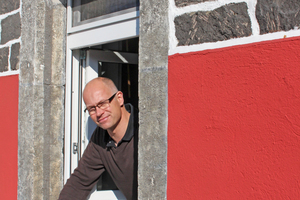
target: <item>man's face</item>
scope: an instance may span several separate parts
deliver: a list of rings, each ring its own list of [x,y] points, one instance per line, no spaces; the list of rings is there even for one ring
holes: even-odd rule
[[[108,105],[108,107],[104,109],[98,108],[96,105],[110,98],[114,93],[109,88],[96,86],[96,87],[89,88],[84,94],[84,100],[87,108],[94,107],[95,105],[96,109],[93,114],[90,114],[91,119],[100,127],[103,129],[113,131],[114,129],[118,124],[121,118],[122,113],[121,111],[121,107],[123,104],[123,102],[121,98],[123,98],[121,92],[117,92],[115,96]]]

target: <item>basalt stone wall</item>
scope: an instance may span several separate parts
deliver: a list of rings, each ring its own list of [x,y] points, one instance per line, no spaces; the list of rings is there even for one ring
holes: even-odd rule
[[[240,3],[236,4],[232,3],[221,7],[211,11],[197,12],[184,14],[176,18],[175,17],[176,35],[179,41],[179,46],[186,45],[198,44],[208,42],[213,42],[226,40],[231,38],[242,37],[251,35],[251,24],[250,19],[247,13],[247,7],[246,3]]]
[[[270,33],[280,31],[287,31],[293,29],[297,29],[300,25],[300,0],[294,0],[282,2],[275,0],[256,0],[241,2],[229,1],[225,4],[221,1],[189,0],[175,0],[175,5],[179,8],[183,8],[186,6],[194,6],[194,8],[190,8],[191,12],[187,12],[176,16],[174,20],[175,28],[175,34],[178,41],[178,46],[184,46],[212,42],[222,41],[234,38],[248,37],[253,34],[253,23],[258,24],[260,34]]]
[[[20,0],[9,0],[11,1],[4,0],[0,0],[0,73],[5,72],[14,71],[19,69],[20,39],[21,32],[20,13]]]
[[[260,33],[262,34],[280,31],[287,31],[295,28],[296,27],[300,28],[300,1],[298,0],[281,1],[271,0],[258,0],[257,2],[256,11],[256,15],[258,22],[260,26]]]

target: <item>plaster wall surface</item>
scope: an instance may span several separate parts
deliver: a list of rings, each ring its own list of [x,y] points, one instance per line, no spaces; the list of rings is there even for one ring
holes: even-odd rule
[[[18,168],[18,87],[18,75],[12,75],[0,77],[0,181],[0,199],[17,199]]]
[[[299,57],[300,38],[299,23],[299,1],[289,1],[282,4],[276,1],[263,0],[229,1],[192,1],[170,1],[169,17],[170,31],[169,61],[168,66],[168,121],[168,185],[167,196],[171,199],[300,199],[298,179],[300,175],[299,170],[300,162],[297,156],[300,151],[299,145],[300,119],[298,110],[300,106],[298,85],[300,84]]]
[[[299,66],[300,58],[300,37],[289,38],[213,50],[182,54],[176,54],[169,57],[168,74],[168,103],[169,122],[168,129],[168,199],[299,199],[300,195],[299,181],[300,175],[299,143],[300,133],[300,116],[299,112],[300,104],[300,70]]]

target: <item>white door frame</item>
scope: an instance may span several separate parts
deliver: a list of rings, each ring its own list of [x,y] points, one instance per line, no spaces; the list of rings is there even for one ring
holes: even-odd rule
[[[115,16],[87,24],[82,25],[75,28],[71,28],[72,20],[72,11],[71,6],[72,0],[68,0],[67,13],[68,29],[66,53],[66,80],[65,103],[65,125],[64,148],[64,184],[70,176],[74,169],[71,169],[71,157],[72,151],[71,130],[72,122],[71,124],[72,102],[72,83],[73,83],[72,76],[72,70],[74,66],[78,68],[80,63],[79,55],[77,50],[88,47],[123,40],[138,37],[139,33],[139,11],[136,9],[135,11]],[[73,158],[72,162],[76,162]]]

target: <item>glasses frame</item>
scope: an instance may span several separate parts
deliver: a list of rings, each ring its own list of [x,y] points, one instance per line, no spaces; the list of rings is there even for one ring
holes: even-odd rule
[[[115,93],[109,98],[101,102],[97,103],[97,105],[95,106],[93,106],[90,108],[95,107],[95,110],[97,106],[100,110],[101,105],[105,102],[108,101],[108,104],[110,104],[112,100],[113,100],[115,96],[118,92]],[[85,112],[89,109],[87,108],[85,108],[84,111]]]

